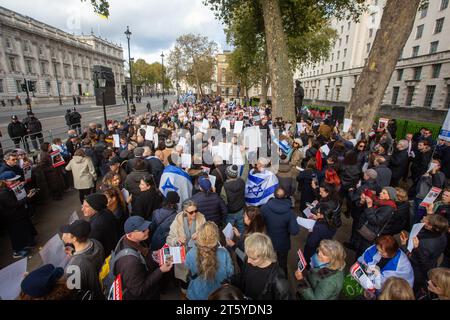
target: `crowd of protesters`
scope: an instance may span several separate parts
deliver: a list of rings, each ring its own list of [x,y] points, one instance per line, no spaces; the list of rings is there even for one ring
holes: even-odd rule
[[[71,129],[65,142],[59,139],[41,144],[41,153],[35,165],[21,149],[6,152],[0,170],[0,209],[2,221],[10,237],[15,258],[27,256],[34,245],[35,230],[31,221],[34,203],[47,196],[62,200],[64,189],[78,189],[84,219],[62,227],[60,231],[70,259],[69,266],[78,266],[81,271],[81,288],[70,290],[64,286],[65,271],[47,264],[29,273],[21,284],[21,299],[105,299],[109,290],[99,276],[106,259],[114,276],[121,275],[124,300],[160,299],[162,290],[172,283],[179,288],[182,299],[331,300],[342,298],[348,253],[356,254],[356,259],[373,283],[375,288],[365,290],[359,299],[400,300],[429,299],[450,299],[450,191],[447,184],[450,177],[450,142],[432,139],[432,131],[426,128],[397,138],[395,120],[382,128],[376,123],[370,132],[351,127],[346,132],[326,113],[302,109],[295,124],[272,118],[270,106],[250,107],[223,103],[219,100],[213,102],[174,104],[168,111],[152,112],[118,121],[109,121],[107,128],[93,122],[81,132]],[[289,265],[293,237],[301,231],[297,216],[315,221],[301,247],[307,264],[304,270]],[[257,127],[268,132],[261,140],[270,142],[266,153],[238,140],[242,132],[235,129],[242,120],[244,129]],[[185,263],[159,262],[154,254],[165,245],[185,247]],[[351,221],[351,230],[344,244],[334,239],[343,222],[343,216]],[[412,226],[420,221],[424,228],[412,239],[413,249],[406,248]],[[432,188],[440,188],[440,197],[425,207],[422,203]],[[267,190],[255,190],[259,173],[273,182]],[[17,181],[25,182],[25,196],[20,199],[11,187]],[[217,145],[230,142],[231,156],[217,151]],[[61,154],[64,165],[55,165],[54,152]],[[231,238],[222,231],[229,222],[233,226]],[[23,169],[33,165],[31,178],[27,178]],[[296,291],[292,293],[288,279],[297,281]],[[208,134],[210,129],[216,129],[217,135]],[[280,158],[274,164],[274,154]]]

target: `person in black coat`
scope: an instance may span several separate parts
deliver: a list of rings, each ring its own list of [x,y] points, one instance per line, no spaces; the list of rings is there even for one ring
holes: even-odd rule
[[[426,215],[422,220],[424,226],[417,236],[413,240],[413,249],[410,256],[410,261],[414,271],[414,290],[416,296],[420,296],[427,286],[427,275],[428,271],[436,267],[439,258],[446,248],[447,242],[446,234],[448,230],[449,226],[447,219],[437,214]],[[407,243],[408,237],[407,233],[402,232],[400,238],[401,242],[404,247]],[[407,249],[403,247],[404,252]]]
[[[397,145],[396,149],[392,155],[389,163],[389,167],[392,173],[391,180],[391,186],[397,187],[401,178],[407,174],[408,168],[409,159],[408,150],[408,140],[400,140]]]
[[[423,140],[418,143],[417,152],[414,152],[415,157],[413,158],[410,170],[411,170],[411,178],[413,183],[408,192],[409,198],[414,199],[417,193],[417,185],[421,177],[427,172],[432,156],[432,152],[430,144],[427,140]]]
[[[0,179],[0,219],[1,223],[8,232],[13,250],[13,258],[22,258],[28,256],[28,250],[35,245],[34,237],[38,234],[37,233],[31,221],[26,208],[26,203],[36,194],[36,190],[31,190],[24,199],[18,201],[14,192],[7,186],[8,182],[5,180],[8,174],[15,175],[11,172],[4,172]]]
[[[11,118],[11,123],[9,123],[8,128],[8,133],[10,138],[12,139],[14,143],[16,148],[20,148],[20,143],[22,139],[27,133],[27,131],[25,125],[19,121],[17,116],[15,115],[14,114]],[[26,141],[24,141],[25,148],[28,149],[27,147],[28,145]]]
[[[155,156],[153,151],[152,151],[148,148],[144,147],[144,152],[145,162],[148,163],[148,168],[151,168],[151,173],[153,176],[157,187],[159,188],[161,177],[165,168],[163,163],[160,158],[159,158]]]
[[[65,184],[63,174],[60,167],[54,167],[52,159],[50,155],[52,151],[52,146],[47,142],[45,142],[41,145],[40,162],[37,164],[41,167],[45,174],[46,180],[47,178],[47,183],[51,192],[53,199],[58,201],[62,200],[63,192],[65,188]]]
[[[298,185],[298,189],[301,193],[300,202],[300,210],[301,212],[307,207],[306,203],[312,203],[314,200],[314,194],[313,189],[311,183],[313,179],[317,179],[316,160],[311,158],[308,162],[305,170],[300,172],[300,173],[297,177]]]
[[[89,238],[95,239],[101,243],[104,249],[105,257],[109,256],[114,249],[119,239],[120,231],[118,227],[118,223],[115,217],[111,211],[107,209],[108,199],[104,194],[95,193],[88,196],[85,199],[82,206],[82,211],[85,217],[89,218],[89,220],[91,227],[91,232]]]
[[[162,200],[160,195],[159,190],[156,189],[152,178],[150,175],[141,179],[139,187],[141,192],[133,199],[132,206],[132,215],[138,215],[142,217],[146,220],[152,221],[152,215],[155,210],[160,208]]]

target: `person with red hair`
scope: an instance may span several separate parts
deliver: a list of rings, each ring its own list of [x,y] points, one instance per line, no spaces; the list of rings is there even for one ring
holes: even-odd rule
[[[325,170],[325,183],[326,183],[335,187],[336,192],[339,192],[341,185],[341,181],[335,169],[333,169],[329,168]]]

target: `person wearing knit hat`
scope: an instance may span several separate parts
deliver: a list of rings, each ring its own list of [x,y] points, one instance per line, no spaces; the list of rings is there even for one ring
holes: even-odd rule
[[[82,208],[83,215],[89,220],[91,227],[90,237],[99,241],[102,245],[106,256],[108,256],[115,247],[121,235],[118,222],[112,212],[107,209],[108,200],[104,194],[95,193],[86,197],[83,203]]]
[[[236,165],[231,165],[226,168],[226,174],[228,178],[234,179],[238,177],[238,166]]]
[[[56,286],[59,279],[61,279],[64,274],[64,268],[56,268],[51,264],[47,264],[36,269],[31,272],[25,277],[21,283],[21,299],[24,300],[43,298],[49,295]]]
[[[392,187],[384,187],[383,190],[384,190],[389,194],[389,198],[390,200],[397,201],[397,194],[396,190]]]
[[[364,174],[370,179],[376,179],[378,174],[377,173],[374,169],[368,169]]]

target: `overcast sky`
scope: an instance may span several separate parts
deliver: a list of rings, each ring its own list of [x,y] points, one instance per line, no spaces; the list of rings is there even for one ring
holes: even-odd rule
[[[226,43],[222,25],[216,20],[212,11],[202,4],[202,0],[110,0],[110,17],[107,21],[95,14],[89,0],[85,4],[79,0],[0,0],[0,6],[4,7],[71,33],[80,34],[88,34],[93,30],[95,34],[121,45],[124,50],[124,58],[128,60],[127,41],[124,32],[128,24],[132,33],[131,44],[131,56],[136,59],[143,58],[148,62],[161,61],[160,55],[163,50],[166,55],[173,46],[177,37],[183,34],[190,33],[201,34],[218,43],[220,50],[229,48]]]

